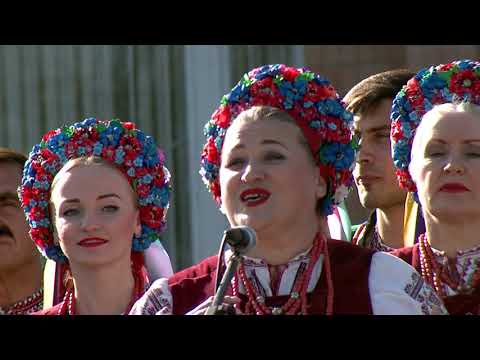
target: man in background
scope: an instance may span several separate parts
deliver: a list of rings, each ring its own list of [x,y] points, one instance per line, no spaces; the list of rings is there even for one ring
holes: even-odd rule
[[[364,208],[373,209],[366,222],[352,227],[353,236],[352,243],[362,246],[383,251],[390,251],[404,246],[404,239],[403,234],[406,193],[398,184],[391,155],[390,136],[390,112],[394,97],[415,73],[401,69],[375,74],[363,80],[352,88],[344,98],[348,110],[354,113],[354,130],[359,139],[360,146],[354,176],[360,202]]]
[[[6,148],[0,148],[0,314],[15,315],[28,314],[42,309],[43,297],[42,279],[43,273],[43,262],[42,257],[28,233],[29,227],[18,199],[17,189],[21,182],[23,167],[27,158],[22,154]]]

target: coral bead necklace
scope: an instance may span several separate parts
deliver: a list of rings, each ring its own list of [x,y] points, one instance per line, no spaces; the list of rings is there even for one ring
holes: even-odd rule
[[[323,253],[324,259],[323,265],[325,269],[325,274],[327,278],[327,307],[326,314],[331,315],[333,311],[333,288],[327,242],[321,233],[317,233],[313,245],[308,255],[309,259],[306,270],[301,275],[296,277],[289,299],[280,307],[270,307],[265,304],[265,298],[256,292],[251,281],[246,275],[245,268],[243,262],[239,265],[238,272],[234,279],[233,292],[235,296],[238,294],[238,281],[240,280],[247,294],[248,301],[245,307],[245,313],[249,314],[264,315],[289,315],[302,314],[306,315],[308,313],[307,308],[308,303],[307,294],[308,287],[314,267]]]

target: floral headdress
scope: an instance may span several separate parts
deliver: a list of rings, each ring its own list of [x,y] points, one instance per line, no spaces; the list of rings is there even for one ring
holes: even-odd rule
[[[411,158],[411,149],[416,130],[424,115],[436,105],[447,103],[467,102],[480,105],[480,63],[469,60],[460,60],[427,68],[418,72],[414,78],[410,79],[394,99],[391,114],[392,124],[391,128],[392,154],[398,180],[401,187],[415,194],[417,190],[408,170]]]
[[[50,217],[49,204],[51,185],[55,176],[70,159],[91,156],[98,156],[114,164],[125,176],[137,195],[142,229],[141,235],[133,239],[132,251],[142,251],[148,248],[152,242],[158,240],[166,225],[166,214],[169,206],[170,190],[170,174],[164,164],[164,155],[156,145],[153,138],[136,129],[134,123],[115,120],[98,120],[94,118],[89,118],[81,122],[53,130],[44,135],[40,143],[34,146],[24,167],[22,183],[19,189],[19,195],[23,209],[30,227],[30,236],[44,256],[56,261],[64,262],[67,260],[59,245],[54,243],[52,222]]]
[[[322,205],[322,214],[327,215],[333,213],[332,205],[343,201],[353,183],[352,172],[354,166],[356,143],[352,138],[351,128],[353,121],[353,114],[346,110],[336,91],[328,80],[304,68],[295,68],[277,64],[257,68],[244,75],[237,85],[226,95],[222,98],[220,105],[205,126],[204,131],[207,140],[202,152],[200,173],[204,182],[216,201],[220,206],[221,202],[219,172],[222,148],[226,132],[236,117],[242,112],[254,106],[270,106],[286,112],[294,119],[307,141],[321,174],[326,180],[328,185],[327,194]]]

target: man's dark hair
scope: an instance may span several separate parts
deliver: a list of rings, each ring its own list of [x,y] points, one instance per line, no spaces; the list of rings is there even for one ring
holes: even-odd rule
[[[0,164],[2,163],[6,163],[17,164],[23,169],[24,165],[27,160],[27,157],[23,154],[14,150],[6,148],[0,147]]]
[[[416,74],[406,69],[397,69],[375,74],[363,80],[353,87],[346,95],[343,100],[347,105],[347,109],[357,115],[365,113],[375,109],[383,99],[394,99],[396,95],[402,88],[406,84],[408,80],[415,76]]]

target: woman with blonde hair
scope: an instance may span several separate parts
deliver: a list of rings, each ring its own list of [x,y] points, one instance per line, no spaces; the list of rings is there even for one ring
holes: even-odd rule
[[[144,264],[143,252],[159,237],[165,227],[170,193],[170,175],[164,164],[164,158],[152,138],[136,128],[134,123],[115,120],[105,121],[89,118],[82,122],[51,131],[45,135],[40,143],[34,147],[24,168],[24,174],[19,192],[22,205],[31,229],[29,234],[43,255],[53,260],[67,265],[69,274],[64,301],[38,314],[46,315],[127,314],[135,301],[145,292],[150,282]]]
[[[480,314],[480,240],[478,236],[480,228],[480,106],[480,62],[462,60],[443,65],[433,66],[418,73],[396,97],[392,111],[392,150],[400,185],[410,191],[421,205],[427,231],[419,236],[418,244],[412,247],[396,250],[396,254],[418,269],[425,281],[433,286],[442,298],[450,314]]]

